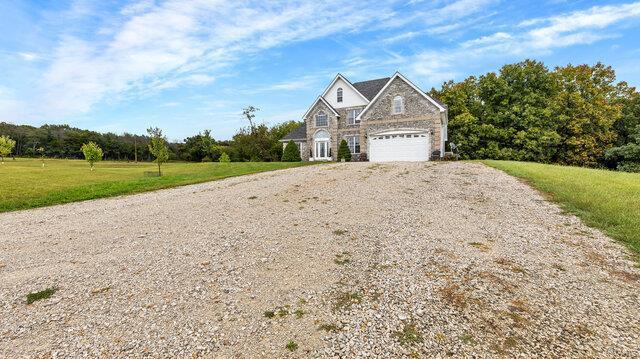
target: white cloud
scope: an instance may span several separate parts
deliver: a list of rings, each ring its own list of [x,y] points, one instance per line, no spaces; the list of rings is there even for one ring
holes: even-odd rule
[[[512,37],[510,34],[503,32],[498,32],[491,35],[482,37],[464,42],[460,45],[462,48],[466,48],[483,45],[487,45],[506,42],[512,39]]]
[[[422,34],[421,32],[415,31],[409,31],[407,32],[401,33],[393,36],[382,39],[382,42],[386,44],[394,43],[411,39]]]
[[[356,31],[387,16],[388,11],[384,11],[385,3],[372,7],[365,3],[346,4],[342,1],[314,2],[299,1],[241,2],[194,0],[184,1],[170,0],[160,4],[149,1],[139,1],[123,8],[120,13],[121,21],[108,22],[113,28],[100,28],[98,39],[83,39],[70,35],[62,37],[49,66],[42,78],[41,99],[37,102],[43,104],[43,112],[55,117],[87,112],[96,104],[104,100],[130,98],[185,84],[203,85],[214,81],[223,69],[249,55],[281,45],[325,36],[332,33]],[[302,84],[289,84],[282,88],[295,88]],[[352,14],[345,18],[344,13]]]
[[[532,56],[548,54],[555,49],[569,46],[590,44],[605,39],[616,37],[615,31],[610,28],[626,20],[640,17],[640,2],[612,6],[598,6],[585,10],[568,13],[548,18],[533,19],[521,22],[517,28],[511,33],[501,31],[464,42],[454,48],[443,50],[428,50],[406,60],[412,64],[413,73],[424,77],[431,83],[454,78],[457,74],[455,69],[462,67],[466,68],[481,61],[496,60],[504,62],[506,57]]]
[[[21,52],[17,54],[24,60],[29,62],[37,60],[41,57],[40,56],[34,53],[28,52]]]
[[[524,22],[529,25],[534,24],[546,24],[530,30],[527,34],[530,45],[534,48],[545,48],[569,46],[576,44],[587,44],[612,36],[591,32],[594,30],[599,30],[628,19],[640,17],[640,2],[611,6],[596,6],[584,11],[577,11],[569,14],[531,21]]]

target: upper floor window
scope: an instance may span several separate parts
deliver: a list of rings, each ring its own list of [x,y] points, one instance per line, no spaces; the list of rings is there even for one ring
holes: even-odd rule
[[[337,102],[339,102],[339,103],[343,101],[343,90],[342,88],[338,88],[337,91]]]
[[[360,119],[357,118],[361,111],[361,109],[352,109],[347,111],[347,124],[351,125],[355,124],[360,123]]]
[[[322,111],[321,111],[317,113],[315,117],[316,127],[325,126],[327,126],[328,122],[328,118],[326,113]]]
[[[404,108],[403,105],[403,98],[400,96],[396,96],[393,100],[393,106],[392,110],[393,114],[399,114],[403,113]]]

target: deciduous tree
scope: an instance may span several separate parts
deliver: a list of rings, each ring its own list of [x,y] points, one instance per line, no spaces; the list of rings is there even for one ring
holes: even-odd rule
[[[2,135],[4,136],[0,136],[0,151],[1,163],[4,164],[4,157],[8,156],[12,151],[16,144],[16,141],[12,140],[10,137],[6,136]]]
[[[93,171],[94,169],[94,164],[102,159],[103,153],[102,149],[94,142],[91,141],[81,146],[81,150],[84,155],[85,159],[89,162],[90,166],[90,170]]]
[[[162,176],[161,168],[161,164],[165,162],[169,159],[169,151],[167,146],[167,142],[165,138],[162,133],[162,130],[156,127],[157,128],[149,128],[147,131],[150,137],[150,142],[148,146],[150,152],[155,158],[154,162],[156,162],[158,167],[158,176]]]

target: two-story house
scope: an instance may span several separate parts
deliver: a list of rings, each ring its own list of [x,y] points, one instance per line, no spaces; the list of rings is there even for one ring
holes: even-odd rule
[[[304,124],[282,138],[283,146],[292,139],[299,147],[302,159],[306,161],[336,160],[339,143],[345,139],[355,160],[369,160],[373,162],[398,161],[424,161],[443,156],[447,137],[447,109],[445,105],[425,93],[398,72],[391,77],[352,83],[339,73],[325,90],[313,103],[303,117]]]

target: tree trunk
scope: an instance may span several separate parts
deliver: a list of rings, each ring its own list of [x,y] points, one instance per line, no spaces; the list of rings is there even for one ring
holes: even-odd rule
[[[158,175],[160,178],[161,174],[161,167],[160,167],[161,165],[159,161],[158,162]]]

